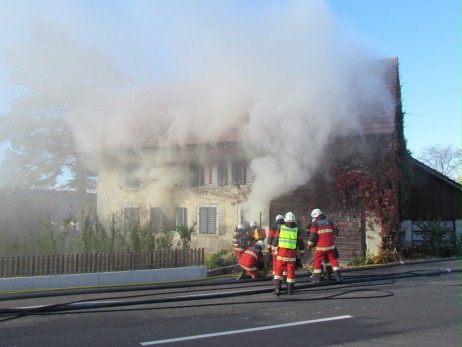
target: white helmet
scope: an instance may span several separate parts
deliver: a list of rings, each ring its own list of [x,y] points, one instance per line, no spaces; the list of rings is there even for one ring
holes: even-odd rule
[[[241,229],[244,230],[244,226],[242,224],[238,224],[237,229]]]
[[[285,214],[284,221],[287,222],[295,222],[295,215],[291,212],[289,212]]]
[[[256,244],[258,247],[259,245],[261,249],[264,249],[265,247],[264,241],[263,240],[259,240]]]
[[[277,215],[275,219],[277,223],[278,220],[284,220],[284,217],[281,215]]]
[[[318,217],[322,214],[324,213],[319,209],[314,209],[311,213],[311,215],[312,219],[316,219]]]
[[[256,227],[257,225],[258,224],[254,221],[250,221],[250,227]]]

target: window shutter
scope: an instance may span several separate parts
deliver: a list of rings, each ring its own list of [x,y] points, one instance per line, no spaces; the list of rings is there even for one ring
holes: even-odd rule
[[[216,208],[214,207],[209,207],[208,210],[208,233],[211,234],[215,234],[216,232]]]
[[[204,234],[216,234],[217,226],[217,211],[216,207],[199,207],[199,225],[198,229],[199,233]]]
[[[239,185],[243,184],[243,178],[242,161],[238,160],[234,160],[232,164],[232,183],[235,185]]]
[[[217,164],[217,185],[222,186],[226,185],[227,183],[227,164],[226,160],[219,160]]]
[[[176,210],[176,226],[181,225],[187,226],[186,219],[186,208],[182,207],[177,207]]]
[[[199,233],[205,234],[206,232],[207,234],[207,213],[208,211],[206,207],[199,207]]]
[[[195,187],[197,187],[204,184],[204,170],[202,166],[202,165],[195,163],[190,163],[190,186]]]

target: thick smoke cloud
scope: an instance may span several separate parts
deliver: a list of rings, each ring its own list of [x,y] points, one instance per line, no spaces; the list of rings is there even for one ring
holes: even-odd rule
[[[242,136],[243,147],[255,179],[246,209],[246,215],[255,216],[262,212],[264,217],[271,200],[309,181],[316,171],[327,146],[334,138],[360,132],[361,112],[366,107],[376,106],[386,109],[390,104],[380,69],[370,69],[369,63],[378,59],[373,51],[354,38],[343,33],[325,1],[306,1],[243,2],[217,1],[120,1],[112,11],[120,17],[118,22],[108,16],[112,9],[101,19],[79,7],[80,17],[92,34],[86,41],[86,49],[63,49],[60,56],[34,56],[36,66],[58,66],[56,70],[42,71],[43,75],[31,74],[45,88],[60,86],[54,93],[71,102],[68,123],[72,128],[79,151],[93,155],[108,149],[139,146],[140,134],[148,135],[162,145],[185,144],[190,137],[213,143],[226,133],[237,132]],[[149,158],[137,155],[143,174],[153,183],[147,190],[164,199],[175,184],[185,179],[172,161],[180,159],[182,154],[165,152]],[[77,40],[84,35],[71,23],[69,33]],[[97,54],[95,50],[101,50],[114,59],[114,64]],[[56,42],[66,42],[67,38],[56,38]],[[100,162],[93,157],[92,163]]]

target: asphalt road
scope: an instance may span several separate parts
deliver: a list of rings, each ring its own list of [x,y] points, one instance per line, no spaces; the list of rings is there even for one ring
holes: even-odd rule
[[[404,346],[461,346],[461,260],[426,262],[389,267],[377,267],[344,272],[345,284],[312,286],[303,272],[297,277],[296,294],[292,296],[283,295],[276,297],[271,291],[271,281],[236,281],[232,279],[220,279],[210,283],[204,282],[198,287],[180,284],[177,288],[150,287],[122,292],[107,290],[103,293],[75,293],[50,297],[0,297],[0,346],[99,346],[251,346]],[[18,311],[14,315],[10,309]]]

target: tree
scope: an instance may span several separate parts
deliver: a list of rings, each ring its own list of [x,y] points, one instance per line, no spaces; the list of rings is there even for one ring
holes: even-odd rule
[[[84,192],[95,188],[96,177],[94,168],[85,165],[82,151],[79,151],[77,140],[74,136],[72,124],[79,123],[80,129],[88,126],[85,121],[101,112],[101,104],[109,103],[116,98],[115,92],[122,87],[126,88],[128,79],[115,69],[111,60],[95,48],[84,46],[70,37],[67,31],[58,25],[36,21],[31,27],[29,41],[10,52],[9,60],[14,69],[11,77],[12,82],[24,88],[29,93],[18,96],[11,105],[9,113],[0,116],[0,142],[3,149],[3,158],[0,168],[0,181],[3,186],[25,189],[36,189],[65,188]]]
[[[445,145],[435,145],[428,147],[424,148],[421,154],[418,159],[430,167],[444,175],[456,181],[461,182],[461,148],[455,148],[451,145],[443,146]]]

